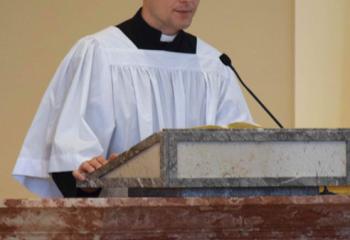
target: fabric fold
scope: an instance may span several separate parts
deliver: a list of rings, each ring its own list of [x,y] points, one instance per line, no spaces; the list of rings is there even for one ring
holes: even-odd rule
[[[111,81],[104,53],[98,43],[92,38],[84,38],[76,44],[61,64],[44,96],[24,142],[23,146],[13,172],[14,176],[23,184],[31,190],[45,197],[47,192],[51,192],[53,196],[57,194],[57,188],[50,176],[50,172],[74,171],[84,161],[89,159],[93,156],[106,155],[115,124],[113,109],[113,100],[111,91]],[[30,165],[27,163],[31,159]],[[40,188],[35,187],[39,184]]]
[[[83,161],[102,155],[107,158],[110,153],[122,153],[152,134],[164,128],[190,128],[206,124],[224,125],[236,121],[252,121],[249,111],[234,75],[220,62],[216,51],[199,41],[198,54],[190,54],[136,49],[125,36],[115,28],[108,28],[103,31],[81,39],[71,50],[59,66],[43,98],[23,145],[13,172],[14,176],[25,186],[41,196],[59,196],[59,191],[51,179],[50,173],[76,170]]]

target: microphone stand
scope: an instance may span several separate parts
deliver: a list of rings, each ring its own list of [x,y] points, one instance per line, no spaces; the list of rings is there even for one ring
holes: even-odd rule
[[[236,70],[233,66],[230,58],[226,54],[222,54],[220,57],[220,60],[234,72],[240,82],[243,86],[258,103],[264,110],[273,120],[281,129],[285,128],[283,126],[277,119],[262,102],[246,84],[245,84]]]

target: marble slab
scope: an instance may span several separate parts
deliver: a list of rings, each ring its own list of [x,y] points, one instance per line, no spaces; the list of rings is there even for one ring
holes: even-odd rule
[[[273,197],[227,198],[118,198],[82,199],[0,200],[0,239],[116,239],[120,240],[133,239],[172,239],[176,240],[209,239],[350,239],[350,196],[319,196],[317,197]]]
[[[160,178],[161,173],[160,172],[160,143],[155,143],[155,144],[144,150],[142,153],[137,155],[119,167],[114,169],[114,170],[107,173],[104,176],[105,179],[122,178],[141,178],[139,177],[148,178]]]
[[[220,130],[210,129],[206,130],[190,129],[167,129],[149,137],[92,174],[88,176],[87,181],[78,183],[79,187],[136,188],[193,188],[268,187],[315,187],[321,185],[333,185],[338,186],[350,184],[350,129],[260,129]]]

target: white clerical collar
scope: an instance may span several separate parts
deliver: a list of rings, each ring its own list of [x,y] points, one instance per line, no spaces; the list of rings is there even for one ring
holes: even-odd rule
[[[177,35],[178,34],[174,35],[170,35],[162,34],[161,35],[160,41],[163,42],[172,42],[175,38]]]

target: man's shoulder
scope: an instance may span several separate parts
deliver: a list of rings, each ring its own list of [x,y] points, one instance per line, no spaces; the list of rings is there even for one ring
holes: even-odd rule
[[[82,37],[78,42],[82,43],[93,42],[101,47],[106,48],[131,48],[135,47],[131,43],[129,39],[116,27],[114,26],[109,26],[99,31],[89,35]]]
[[[197,54],[200,55],[211,57],[217,58],[216,57],[220,58],[221,52],[211,45],[200,38],[197,37]]]

